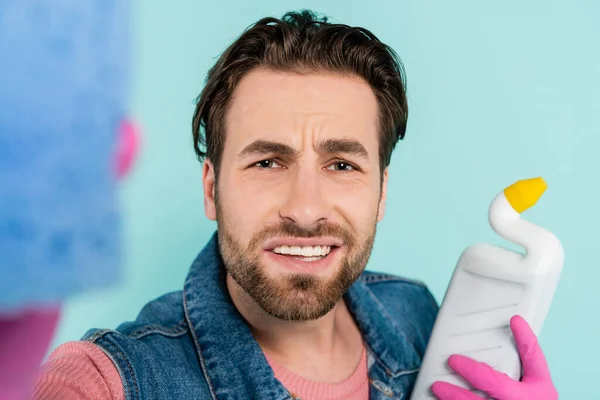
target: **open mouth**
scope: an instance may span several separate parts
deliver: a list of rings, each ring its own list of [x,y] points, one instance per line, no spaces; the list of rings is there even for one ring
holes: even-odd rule
[[[282,245],[274,248],[271,251],[276,254],[288,257],[292,259],[307,262],[313,262],[321,260],[327,257],[333,251],[338,247],[325,245],[321,246],[294,246]]]

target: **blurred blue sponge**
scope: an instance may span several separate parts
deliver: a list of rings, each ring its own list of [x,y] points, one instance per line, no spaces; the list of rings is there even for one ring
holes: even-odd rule
[[[26,304],[55,302],[80,291],[106,286],[117,279],[120,266],[120,222],[114,173],[111,167],[119,123],[126,115],[129,86],[129,53],[130,37],[129,2],[124,0],[55,0],[49,1],[21,0],[0,0],[0,310],[11,310]]]

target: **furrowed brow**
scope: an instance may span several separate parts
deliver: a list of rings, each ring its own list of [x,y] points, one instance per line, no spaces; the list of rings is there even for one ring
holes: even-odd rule
[[[262,140],[258,140],[253,142],[248,145],[238,154],[238,158],[245,158],[251,156],[256,156],[271,155],[275,154],[283,156],[291,156],[295,154],[295,150],[288,145],[282,143],[270,141]]]
[[[339,153],[346,154],[362,158],[368,161],[369,157],[368,153],[366,149],[361,143],[356,140],[352,139],[328,139],[319,143],[318,147],[319,151],[326,153]]]

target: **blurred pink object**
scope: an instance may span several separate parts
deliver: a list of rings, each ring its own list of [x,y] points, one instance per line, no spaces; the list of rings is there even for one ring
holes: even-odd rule
[[[49,307],[32,310],[26,310],[13,315],[0,315],[0,400],[24,400],[30,398],[33,385],[39,371],[41,362],[50,344],[60,317],[60,307]]]
[[[547,362],[537,339],[527,322],[521,316],[514,316],[509,323],[513,333],[522,364],[523,374],[521,381],[516,381],[485,364],[464,356],[456,355],[451,356],[448,361],[450,367],[471,384],[474,388],[486,393],[493,398],[499,400],[518,400],[527,399],[554,400],[558,399],[558,394],[551,377]],[[467,390],[448,383],[439,381],[432,384],[432,391],[441,400],[481,400],[481,397]]]
[[[140,132],[136,125],[130,120],[125,119],[121,124],[119,130],[119,135],[117,141],[117,148],[114,161],[115,172],[118,179],[120,179],[127,175],[131,169],[135,160],[140,144]]]

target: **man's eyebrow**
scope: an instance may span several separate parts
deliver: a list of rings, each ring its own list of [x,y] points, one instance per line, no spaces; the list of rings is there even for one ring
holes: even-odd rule
[[[318,143],[317,150],[321,153],[337,153],[346,154],[362,158],[368,161],[369,159],[368,152],[364,146],[358,141],[354,139],[327,139]],[[244,158],[250,156],[263,156],[276,154],[283,156],[293,156],[296,152],[290,145],[277,142],[265,140],[257,140],[244,147],[238,155],[238,158]]]
[[[238,154],[238,158],[242,158],[250,156],[263,155],[267,155],[276,154],[284,156],[291,156],[295,154],[295,150],[288,145],[282,143],[264,140],[256,140],[248,145]]]
[[[368,152],[364,146],[358,141],[354,139],[328,139],[323,141],[318,144],[318,151],[325,153],[341,153],[351,155],[369,160]]]

